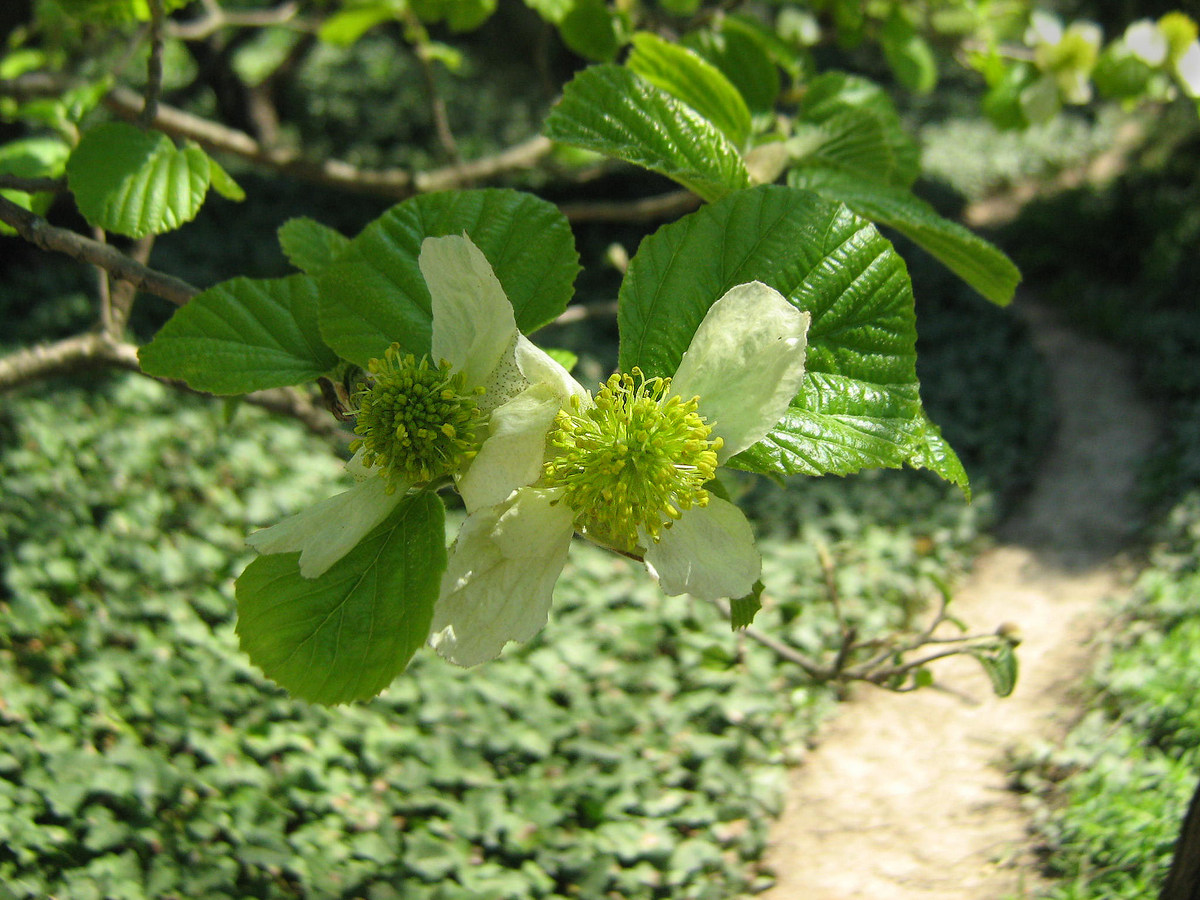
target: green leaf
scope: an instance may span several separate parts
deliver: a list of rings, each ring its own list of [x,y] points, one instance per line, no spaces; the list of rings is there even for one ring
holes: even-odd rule
[[[912,24],[896,9],[882,28],[881,44],[886,59],[897,79],[908,90],[922,94],[929,93],[937,85],[938,73],[932,49],[926,40],[916,32]]]
[[[733,459],[732,465],[765,474],[846,474],[867,467],[905,465],[926,437],[915,369],[915,320],[912,291],[903,261],[870,224],[812,193],[776,186],[764,186],[737,193],[663,228],[643,241],[620,289],[620,367],[627,372],[637,365],[648,375],[671,375],[709,307],[731,287],[755,279],[770,285],[811,316],[804,387],[780,423],[766,439]]]
[[[899,165],[885,129],[878,117],[862,109],[846,109],[830,116],[819,124],[797,123],[797,134],[789,143],[790,147],[802,148],[798,158],[803,164],[817,161],[842,169],[856,176],[886,183],[890,182]]]
[[[391,516],[323,575],[311,581],[300,576],[297,553],[262,556],[251,563],[236,582],[238,618],[236,629],[243,649],[265,674],[295,695],[315,703],[334,704],[367,699],[379,693],[400,673],[427,638],[446,558],[443,504],[434,493],[422,492],[403,499]]]
[[[216,160],[209,156],[208,158],[210,170],[211,185],[214,190],[223,197],[234,202],[244,201],[246,196],[242,188]]]
[[[56,178],[62,174],[70,151],[69,146],[57,137],[31,137],[14,140],[0,146],[0,174],[17,176],[25,178]],[[53,195],[48,193],[35,194],[5,189],[0,194],[23,208],[42,214],[46,212],[53,200]],[[14,235],[17,231],[6,224],[0,223],[0,235]]]
[[[345,7],[324,21],[317,32],[318,38],[323,41],[341,47],[348,47],[352,45],[368,31],[378,25],[388,21],[395,21],[403,11],[406,4],[392,0],[381,0],[377,2]]]
[[[430,297],[417,262],[423,238],[466,232],[488,259],[513,306],[518,329],[528,334],[555,318],[568,304],[579,267],[572,232],[566,219],[555,206],[532,195],[504,188],[420,195],[395,206],[370,224],[322,271],[319,280],[321,303],[320,325],[325,341],[343,358],[362,366],[397,341],[405,351],[420,355],[429,352],[431,332]]]
[[[627,21],[624,16],[610,9],[605,0],[575,0],[559,21],[559,32],[567,46],[585,58],[598,62],[611,62],[616,56],[624,42],[627,31]]]
[[[289,219],[278,230],[277,234],[282,249],[293,266],[314,277],[350,244],[350,240],[335,230],[307,217]]]
[[[751,593],[742,598],[732,599],[730,603],[730,617],[731,627],[734,631],[748,627],[752,623],[755,616],[761,608],[761,597],[764,587],[762,580],[756,582]]]
[[[683,44],[696,52],[720,70],[736,88],[749,108],[755,112],[764,113],[772,111],[780,91],[780,78],[773,55],[787,58],[789,62],[794,61],[794,52],[780,41],[772,31],[765,29],[755,21],[734,16],[725,16],[716,27],[693,32],[684,37]]]
[[[913,467],[927,469],[960,489],[968,501],[972,498],[968,475],[956,453],[943,436],[939,428],[925,415],[924,420],[925,432],[922,439],[916,445],[910,463]]]
[[[545,122],[544,133],[553,140],[603,153],[666,175],[706,200],[712,201],[749,184],[749,177],[738,150],[712,123],[670,94],[623,67],[598,64],[579,73],[565,88],[562,97]]]
[[[970,655],[977,659],[991,681],[994,692],[998,697],[1008,697],[1015,687],[1018,677],[1018,660],[1011,644],[1006,642],[988,650],[975,648],[969,651]]]
[[[210,288],[179,309],[149,344],[139,350],[141,365],[146,374],[180,379],[194,389],[219,394],[239,394],[261,389],[299,384],[329,371],[339,360],[321,340],[317,320],[318,304],[316,282],[306,275],[295,275],[287,278],[270,280],[232,279]]]
[[[158,132],[147,132],[127,123],[112,122],[100,125],[86,132],[71,155],[66,168],[69,186],[81,211],[90,224],[127,236],[138,238],[175,229],[193,218],[202,204],[210,183],[211,171],[209,157],[198,147],[176,148],[169,138]]]
[[[888,182],[903,187],[911,186],[920,172],[920,155],[918,146],[905,130],[893,102],[879,86],[868,79],[840,72],[829,72],[809,81],[797,110],[798,120],[812,124],[823,125],[835,117],[850,113],[874,118],[878,123],[893,160],[893,168],[885,177]],[[874,177],[881,177],[879,173],[874,173]]]
[[[524,0],[525,5],[536,12],[544,20],[553,24],[560,24],[566,16],[575,5],[575,0]]]
[[[421,21],[430,24],[444,21],[453,32],[459,33],[474,30],[484,23],[496,10],[496,0],[410,0],[411,7]]]
[[[803,166],[789,172],[788,181],[792,186],[814,191],[831,200],[843,202],[861,216],[896,229],[933,255],[984,297],[1001,306],[1011,301],[1021,277],[1016,265],[996,247],[959,224],[941,216],[929,205],[905,189],[871,181],[824,166]]]
[[[737,148],[744,145],[750,133],[751,114],[742,97],[721,71],[690,50],[664,40],[649,32],[641,32],[633,36],[633,50],[626,62],[630,69],[652,84],[666,91],[685,103],[717,127]]]

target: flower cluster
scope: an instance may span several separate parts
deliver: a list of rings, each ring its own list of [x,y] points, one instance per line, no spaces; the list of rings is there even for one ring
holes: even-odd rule
[[[425,239],[418,262],[432,298],[432,354],[420,360],[393,347],[369,366],[367,382],[356,397],[355,487],[248,539],[262,553],[300,552],[300,574],[312,579],[324,572],[389,515],[406,491],[453,481],[469,514],[451,548],[434,613],[430,642],[444,657],[467,667],[495,657],[508,641],[526,641],[545,625],[555,586],[575,533],[644,562],[666,592],[714,599],[750,594],[762,568],[749,523],[739,509],[708,490],[720,463],[763,438],[781,419],[802,385],[808,318],[775,290],[756,281],[734,287],[712,305],[672,377],[646,377],[641,371],[614,375],[591,394],[516,329],[511,306],[485,257],[465,235]]]

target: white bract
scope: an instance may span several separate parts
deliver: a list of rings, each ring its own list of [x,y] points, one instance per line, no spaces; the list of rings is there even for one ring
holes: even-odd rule
[[[673,378],[644,378],[639,372],[611,377],[594,396],[580,391],[561,392],[569,402],[552,417],[542,478],[524,485],[495,504],[472,510],[453,548],[434,615],[431,642],[448,659],[468,667],[496,656],[508,641],[525,641],[543,627],[574,531],[621,553],[642,559],[667,594],[688,593],[703,599],[736,598],[752,593],[762,568],[750,525],[739,508],[704,489],[719,464],[765,437],[780,420],[802,384],[809,315],[796,309],[779,292],[757,281],[735,286],[712,305],[693,338]]]
[[[304,578],[318,578],[385,520],[410,488],[447,476],[454,478],[468,510],[493,506],[540,477],[546,433],[567,396],[584,392],[564,368],[518,332],[512,307],[484,254],[464,234],[424,239],[418,261],[431,297],[432,326],[431,355],[420,360],[401,354],[395,346],[371,364],[367,387],[356,397],[359,406],[356,432],[362,436],[350,446],[357,451],[347,468],[360,480],[354,487],[249,538],[248,543],[263,554],[300,552],[299,569]]]

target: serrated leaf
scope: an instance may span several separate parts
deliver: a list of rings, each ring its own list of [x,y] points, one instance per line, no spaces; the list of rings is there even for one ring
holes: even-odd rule
[[[780,92],[780,79],[771,50],[793,59],[794,51],[753,21],[734,16],[725,16],[716,27],[692,32],[683,38],[683,44],[698,53],[721,71],[736,88],[750,110],[763,113],[771,111]]]
[[[846,109],[832,115],[818,124],[798,123],[797,137],[788,144],[798,144],[806,148],[800,163],[809,164],[815,161],[841,169],[857,177],[866,178],[887,183],[897,169],[898,164],[892,147],[878,118],[870,112],[857,109]]]
[[[295,695],[316,703],[334,704],[367,699],[379,693],[399,674],[427,639],[445,560],[444,508],[437,495],[423,491],[402,500],[392,515],[322,576],[309,580],[299,574],[297,553],[261,556],[250,564],[236,582],[238,618],[236,629],[243,650],[265,674]]]
[[[1016,686],[1019,670],[1017,657],[1011,645],[1005,642],[993,649],[971,649],[969,654],[977,659],[991,681],[994,693],[1000,697],[1008,697]]]
[[[861,216],[896,229],[933,255],[984,297],[1000,305],[1005,305],[1011,301],[1021,277],[1016,265],[996,247],[959,224],[941,216],[930,206],[906,189],[868,180],[824,166],[803,166],[789,172],[788,181],[792,186],[814,191],[831,200],[843,202]]]
[[[730,623],[733,630],[743,629],[752,624],[754,617],[761,608],[761,596],[765,586],[759,581],[754,584],[752,592],[744,597],[730,600]]]
[[[766,474],[846,474],[868,467],[906,465],[926,433],[915,371],[915,319],[911,286],[903,261],[869,223],[812,193],[773,185],[739,192],[664,227],[643,241],[620,290],[621,369],[628,371],[637,366],[649,375],[672,375],[709,306],[734,285],[757,279],[777,289],[795,305],[811,314],[804,388],[769,437],[735,457],[730,465]]]
[[[910,463],[913,467],[927,469],[960,489],[968,501],[971,499],[971,490],[967,473],[956,453],[943,436],[940,429],[925,415],[924,420],[924,433],[915,444]]]
[[[431,331],[430,295],[416,263],[424,237],[466,233],[487,258],[513,306],[518,329],[528,334],[555,318],[569,303],[579,266],[570,225],[557,207],[532,195],[504,188],[420,195],[395,206],[365,228],[320,274],[321,330],[326,342],[343,358],[363,366],[394,342],[418,356],[429,352]]]
[[[143,371],[151,375],[180,379],[194,389],[219,394],[236,394],[306,382],[330,370],[339,360],[321,340],[318,325],[318,304],[316,282],[304,274],[269,280],[236,278],[210,288],[179,309],[149,344],[138,350]]]
[[[633,50],[626,62],[627,67],[647,81],[675,96],[713,124],[737,147],[742,147],[750,134],[751,114],[743,98],[721,71],[687,48],[664,40],[649,32],[639,32],[632,37]]]
[[[209,157],[198,147],[176,148],[169,138],[159,132],[147,132],[124,122],[109,122],[87,131],[72,153],[66,168],[69,186],[81,211],[90,224],[126,236],[138,238],[175,229],[193,218],[202,204],[210,183],[211,171]]]
[[[580,72],[565,88],[562,98],[551,111],[543,130],[551,139],[609,155],[666,175],[710,202],[749,184],[749,176],[737,149],[720,130],[686,104],[627,69],[610,65],[597,65]]]
[[[308,217],[299,217],[288,220],[278,230],[277,235],[282,249],[293,266],[310,275],[315,276],[350,244],[350,239],[333,229]]]
[[[902,187],[908,187],[915,181],[920,171],[920,155],[918,145],[906,132],[893,102],[879,86],[868,79],[840,72],[827,72],[809,81],[797,110],[797,116],[800,121],[820,125],[849,112],[862,116],[872,116],[878,123],[893,160],[893,169],[883,177],[890,183]]]

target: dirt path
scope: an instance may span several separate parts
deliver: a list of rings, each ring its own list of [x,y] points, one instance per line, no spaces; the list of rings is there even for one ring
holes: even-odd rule
[[[818,746],[795,773],[789,803],[777,826],[769,859],[779,878],[763,896],[772,900],[1008,900],[1032,896],[1038,880],[1027,853],[1027,820],[1017,796],[1007,790],[1002,758],[1010,748],[1060,737],[1077,714],[1080,699],[1071,695],[1090,666],[1089,637],[1105,618],[1104,599],[1125,588],[1126,574],[1118,555],[1137,522],[1132,497],[1136,464],[1152,443],[1156,418],[1135,395],[1127,362],[1110,349],[1060,327],[1038,308],[1025,308],[1039,349],[1050,364],[1059,425],[1036,485],[1020,511],[1001,529],[999,546],[985,553],[956,593],[951,609],[977,631],[1010,621],[1021,628],[1020,680],[1012,698],[995,699],[985,676],[971,660],[950,660],[934,673],[944,687],[903,695],[862,688],[821,734]]]

